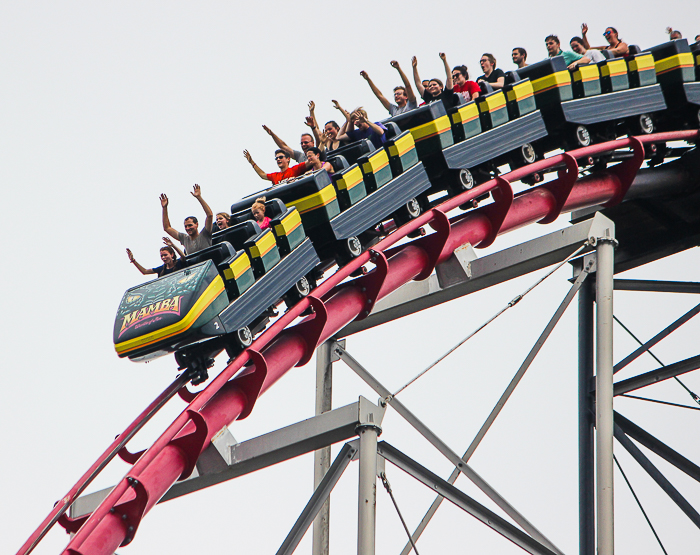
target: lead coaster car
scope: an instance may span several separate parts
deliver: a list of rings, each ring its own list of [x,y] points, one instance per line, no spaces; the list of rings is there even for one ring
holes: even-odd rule
[[[115,349],[119,357],[127,357],[136,361],[147,361],[173,352],[181,346],[203,338],[202,328],[228,306],[229,301],[223,281],[212,260],[203,262],[127,290],[121,300],[114,324],[113,335]]]

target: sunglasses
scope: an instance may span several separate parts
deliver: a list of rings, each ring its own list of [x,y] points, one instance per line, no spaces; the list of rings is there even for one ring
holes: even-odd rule
[[[454,73],[453,75],[452,73],[452,78],[455,79],[460,78],[458,77],[462,74],[458,73]]]
[[[287,157],[283,156],[279,155],[281,156],[277,156],[276,155],[275,160],[282,160],[286,158]]]
[[[612,33],[611,31],[607,31],[603,33],[604,38],[605,37],[608,37]]]

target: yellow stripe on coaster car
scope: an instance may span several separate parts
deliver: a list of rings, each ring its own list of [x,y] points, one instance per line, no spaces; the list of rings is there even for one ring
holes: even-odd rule
[[[420,125],[410,130],[416,142],[426,139],[445,132],[451,129],[449,118],[445,115],[440,117],[425,124]]]
[[[695,64],[696,66],[700,66],[700,54],[698,54],[695,58]]]
[[[343,190],[349,190],[359,184],[363,182],[363,176],[362,172],[359,167],[360,166],[356,166],[351,169],[343,174],[336,182],[338,189]]]
[[[267,254],[276,244],[273,233],[270,231],[269,233],[265,233],[254,245],[250,247],[250,252],[253,258],[260,258]]]
[[[601,77],[597,65],[585,65],[583,66],[578,66],[574,72],[573,77],[575,82],[581,82],[579,81],[587,82],[597,80]]]
[[[537,94],[559,87],[571,84],[571,78],[570,73],[568,71],[560,71],[532,81],[532,85],[536,95]]]
[[[388,156],[386,150],[382,149],[377,151],[369,157],[367,162],[364,163],[362,169],[365,174],[376,173],[385,167],[389,164]]]
[[[224,277],[228,280],[237,279],[251,267],[250,261],[248,257],[247,253],[243,253],[243,254],[234,260],[224,271]]]
[[[178,322],[171,325],[136,338],[121,343],[115,344],[115,349],[118,354],[124,354],[139,348],[164,340],[181,333],[189,329],[209,306],[224,290],[224,282],[218,274],[194,304],[188,313]]]
[[[689,53],[681,53],[655,62],[655,67],[657,75],[659,75],[680,68],[693,67],[693,59],[692,54],[688,52]]]
[[[452,115],[452,119],[453,123],[458,124],[465,124],[474,120],[478,118],[478,108],[476,103],[470,103],[459,108],[457,112]]]
[[[531,80],[526,80],[525,82],[515,85],[512,89],[507,92],[507,100],[510,102],[523,100],[533,96],[534,95],[534,91]]]
[[[409,133],[395,141],[393,145],[389,147],[389,153],[391,157],[398,157],[402,156],[406,153],[415,148],[415,141],[412,134]]]
[[[285,204],[289,207],[296,207],[299,213],[303,214],[313,210],[327,205],[337,198],[333,185],[329,184],[320,191],[294,201]]]
[[[627,73],[627,66],[625,60],[619,59],[621,60],[610,60],[602,67],[601,71],[601,75],[605,77],[613,77],[625,74]]]
[[[281,220],[280,224],[275,225],[275,232],[277,236],[287,236],[300,226],[302,222],[299,214],[298,210],[291,210],[287,216]]]
[[[480,113],[486,113],[494,111],[503,108],[506,104],[505,96],[501,90],[499,92],[481,100],[478,103]]]
[[[630,61],[629,66],[630,71],[637,71],[637,72],[646,70],[655,69],[655,66],[652,53],[647,55],[639,56]]]

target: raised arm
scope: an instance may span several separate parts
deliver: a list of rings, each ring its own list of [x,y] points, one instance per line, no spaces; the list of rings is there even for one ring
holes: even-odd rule
[[[448,90],[454,89],[454,85],[452,77],[452,73],[449,65],[446,59],[446,54],[441,52],[439,56],[443,62],[446,74],[446,81],[445,88]]]
[[[345,109],[340,106],[337,100],[332,100],[332,104],[333,103],[335,108],[340,111],[343,115],[345,118],[347,124],[351,123],[351,114],[345,110]]]
[[[582,43],[585,49],[587,50],[591,49],[590,43],[589,42],[587,38],[588,26],[586,23],[582,23],[581,27],[582,37]]]
[[[383,106],[386,110],[390,110],[390,103],[384,96],[381,92],[375,85],[369,76],[366,71],[362,70],[360,74],[368,83],[372,91]]]
[[[199,185],[195,184],[191,193],[198,201],[202,207],[205,213],[206,218],[204,227],[210,235],[211,234],[213,223],[213,213],[211,209],[201,195],[201,189]]]
[[[366,119],[359,111],[355,113],[357,117],[358,123],[367,123],[374,132],[380,136],[384,134],[384,129],[383,129],[375,123],[367,119]]]
[[[582,65],[590,63],[592,61],[586,56],[584,56],[579,59],[571,63],[568,67],[568,69],[572,70],[576,68],[578,65]]]
[[[401,68],[398,61],[394,60],[390,62],[391,66],[395,68],[398,72],[403,82],[408,100],[409,104],[410,103],[416,102],[416,97],[408,78]]]
[[[335,140],[343,141],[344,140],[350,140],[346,133],[354,128],[354,124],[352,123],[351,114],[341,107],[337,101],[338,100],[332,100],[334,107],[340,111],[344,116],[346,121],[341,128]]]
[[[171,226],[169,219],[168,210],[168,206],[169,200],[165,194],[160,194],[160,200],[162,208],[162,218],[163,228],[166,233],[175,239],[178,239],[178,231]]]
[[[270,128],[265,125],[262,125],[263,129],[271,136],[278,148],[284,150],[288,154],[290,158],[293,158],[293,149],[291,148],[273,132]]]
[[[129,248],[125,248],[130,262],[131,263],[144,275],[153,274],[156,273],[151,269],[147,269],[145,268],[136,261],[132,253]]]
[[[262,179],[269,180],[266,173],[253,161],[252,157],[248,151],[244,150],[243,152],[246,159],[251,165],[256,172]]]
[[[308,105],[312,125],[311,126],[314,137],[316,146],[319,148],[321,147],[321,142],[319,125],[315,115],[315,105],[314,101],[310,101]],[[308,118],[307,119],[307,125],[309,125]]]
[[[412,56],[412,65],[414,82],[416,86],[418,92],[421,97],[423,97],[425,90],[423,86],[419,75],[417,66],[418,64],[416,56]]]
[[[165,245],[173,248],[180,258],[185,259],[186,255],[184,253],[171,239],[167,237],[163,237],[163,241]]]

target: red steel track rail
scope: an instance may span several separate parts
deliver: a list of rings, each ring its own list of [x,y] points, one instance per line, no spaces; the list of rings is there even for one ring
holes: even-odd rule
[[[248,417],[257,398],[293,367],[307,364],[317,346],[353,320],[366,318],[375,302],[409,281],[428,278],[437,264],[447,259],[458,246],[468,243],[482,248],[491,245],[498,235],[532,223],[550,223],[563,213],[593,205],[611,206],[622,201],[644,159],[644,145],[674,140],[697,141],[699,131],[693,130],[662,133],[607,142],[550,157],[491,180],[444,202],[403,226],[336,272],[275,322],[200,392],[148,450],[141,455],[124,477],[91,515],[75,520],[62,516],[59,521],[68,531],[76,534],[62,553],[66,555],[109,555],[131,542],[143,517],[176,481],[190,475],[199,456],[213,436],[234,420]],[[75,497],[92,471],[113,456],[113,444],[51,513],[20,550],[17,555],[28,554]],[[633,156],[610,169],[579,179],[577,160],[610,152],[623,148],[632,148]],[[510,183],[552,167],[563,167],[555,180],[514,195]],[[492,194],[494,202],[448,220],[446,213],[487,192]],[[404,245],[394,246],[409,233],[428,224],[436,231]],[[373,270],[354,281],[341,283],[356,270],[370,261],[376,266]],[[315,313],[293,327],[287,327],[310,306]],[[138,423],[138,419],[120,438]]]

